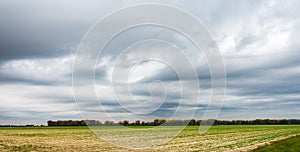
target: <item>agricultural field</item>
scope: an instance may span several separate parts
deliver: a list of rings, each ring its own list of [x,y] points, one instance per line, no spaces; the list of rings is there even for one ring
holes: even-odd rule
[[[212,126],[206,134],[199,135],[198,131],[199,127],[195,126],[189,126],[182,131],[178,136],[166,143],[151,149],[145,149],[148,151],[250,151],[260,146],[300,134],[300,126],[295,125],[269,126],[266,125],[262,126]],[[146,150],[136,150],[128,149],[116,146],[100,138],[92,131],[87,127],[17,127],[15,128],[0,128],[0,151],[144,151]],[[138,131],[146,131],[152,128],[146,127],[134,127],[130,129]],[[119,131],[123,128],[109,127],[106,129],[110,134],[112,128]],[[163,126],[165,130],[170,130],[172,127]],[[105,132],[105,129],[98,128],[100,130]],[[129,133],[133,136],[136,135]]]
[[[296,136],[286,139],[274,142],[270,144],[258,147],[258,148],[253,150],[252,152],[266,152],[268,151],[273,152],[277,151],[286,152],[299,152],[300,150],[300,135]]]

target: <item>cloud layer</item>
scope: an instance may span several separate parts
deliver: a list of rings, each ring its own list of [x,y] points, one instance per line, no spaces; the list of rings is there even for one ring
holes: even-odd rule
[[[150,1],[136,2],[113,1],[109,2],[91,1],[86,2],[74,1],[44,1],[43,3],[33,0],[17,1],[0,1],[0,123],[40,123],[50,119],[82,119],[74,101],[74,94],[72,86],[72,70],[77,48],[84,35],[95,22],[109,13],[123,7]],[[215,40],[223,56],[227,73],[227,93],[219,119],[292,118],[299,118],[300,94],[300,57],[300,16],[299,1],[220,1],[192,1],[188,4],[184,1],[154,2],[176,6],[185,10],[194,16],[204,24]],[[110,42],[105,49],[95,69],[95,87],[105,111],[116,120],[126,119],[131,120],[138,119],[169,118],[177,110],[178,104],[183,103],[178,115],[184,118],[187,112],[197,109],[196,118],[201,118],[207,105],[211,89],[211,78],[209,68],[204,56],[183,36],[171,30],[153,26],[145,26],[129,30],[121,34]],[[129,49],[122,58],[118,58],[119,53],[135,42],[149,38],[163,40],[173,44],[182,50],[195,66],[199,79],[200,101],[199,105],[194,99],[195,93],[189,77],[191,73],[183,65],[183,57],[175,53],[169,48],[156,48],[152,44]],[[116,102],[110,82],[112,78],[114,69],[118,72],[115,78],[123,104],[132,105],[133,110],[141,109],[136,102],[146,102],[152,95],[154,102],[160,100],[162,96],[166,96],[165,100],[160,109],[149,115],[137,115],[130,112]],[[172,67],[157,61],[143,61],[133,66],[130,77],[124,78],[122,71],[132,67],[131,59],[144,57],[151,55],[163,56],[162,51],[168,54],[168,59],[184,71],[185,75],[180,79]],[[86,112],[100,119],[107,119],[107,116],[98,109],[99,101],[88,101],[85,106],[90,110]],[[121,81],[128,78],[130,81],[129,85],[131,96],[126,95],[128,83]],[[126,22],[126,17],[115,22]],[[182,97],[180,89],[183,89],[186,95]],[[181,83],[185,84],[184,88],[181,88]]]

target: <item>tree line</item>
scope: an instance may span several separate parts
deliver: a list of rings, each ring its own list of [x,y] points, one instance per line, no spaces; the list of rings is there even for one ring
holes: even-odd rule
[[[101,126],[120,126],[118,125],[125,126],[157,126],[161,125],[168,126],[180,126],[184,125],[195,126],[212,124],[215,125],[299,125],[300,123],[300,119],[266,119],[244,120],[216,120],[212,119],[204,120],[197,120],[193,119],[189,120],[170,120],[160,119],[156,119],[150,122],[149,122],[137,120],[133,122],[131,122],[127,120],[119,121],[120,122],[106,121],[102,122],[98,120],[63,120],[53,121],[51,120],[47,121],[48,126]]]

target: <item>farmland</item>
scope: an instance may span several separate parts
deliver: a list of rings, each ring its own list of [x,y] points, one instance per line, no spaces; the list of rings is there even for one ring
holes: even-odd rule
[[[279,150],[283,152],[293,152],[300,151],[300,136],[295,136],[293,137],[279,141],[274,142],[268,145],[261,146],[251,152],[259,152],[272,151],[277,151]]]
[[[198,127],[194,126],[189,126],[182,131],[178,136],[166,143],[158,146],[153,149],[147,149],[147,151],[236,151],[247,151],[270,142],[281,139],[300,134],[300,126],[295,125],[269,126],[266,125],[262,126],[254,126],[214,126],[210,128],[208,132],[202,135],[198,135]],[[101,139],[96,135],[87,127],[80,127],[32,127],[0,128],[0,151],[132,151],[132,150],[116,146]],[[146,130],[150,127],[134,127],[137,131]],[[165,129],[172,128],[172,126],[165,126]],[[114,127],[114,129],[122,130],[123,129]],[[107,129],[109,133],[111,129],[108,127]],[[136,136],[133,133],[132,136]]]

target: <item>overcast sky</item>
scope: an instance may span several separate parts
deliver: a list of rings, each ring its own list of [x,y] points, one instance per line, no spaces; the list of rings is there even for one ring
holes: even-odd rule
[[[67,119],[82,119],[76,106],[72,84],[72,72],[77,48],[88,29],[100,19],[108,14],[121,8],[149,2],[176,6],[190,13],[203,23],[214,39],[223,57],[227,74],[227,88],[223,106],[218,119],[245,119],[268,118],[276,119],[287,118],[300,118],[300,16],[300,1],[262,1],[258,0],[242,1],[227,1],[219,0],[197,1],[137,1],[105,1],[91,0],[87,1],[55,0],[40,1],[36,0],[0,0],[0,124],[22,124],[26,123],[43,124],[48,120]],[[195,118],[200,118],[207,104],[211,84],[208,67],[202,54],[195,53],[196,48],[182,35],[161,27],[145,26],[129,30],[119,35],[108,45],[96,66],[95,87],[97,95],[101,97],[104,110],[117,121],[123,119],[132,120],[136,119],[169,118],[175,112],[181,98],[182,99],[183,110],[178,112],[183,114],[192,109],[198,109]],[[199,76],[201,102],[197,105],[194,100],[195,90],[188,87],[180,91],[181,81],[192,87],[188,76],[182,77],[180,82],[175,70],[162,62],[154,61],[140,62],[133,70],[132,75],[125,77],[130,79],[130,85],[121,83],[124,76],[122,72],[132,64],[133,59],[149,56],[167,56],[167,60],[179,67],[188,64],[179,53],[173,53],[174,48],[153,45],[149,43],[142,46],[137,45],[127,51],[125,56],[118,58],[118,52],[123,50],[134,42],[148,38],[164,40],[174,44],[185,51],[191,59]],[[110,80],[113,75],[112,70],[117,70],[118,86],[122,104],[127,104],[138,113],[147,113],[147,109],[142,110],[131,100],[146,101],[152,95],[151,102],[165,101],[158,110],[146,117],[142,115],[134,114],[117,104],[111,90]],[[97,107],[98,101],[91,101],[87,104],[92,107]],[[123,89],[131,87],[130,96]],[[122,18],[116,22],[125,22],[127,18]],[[186,92],[187,96],[179,96],[182,91]],[[98,119],[106,119],[99,115]],[[90,110],[95,112],[95,108]]]

